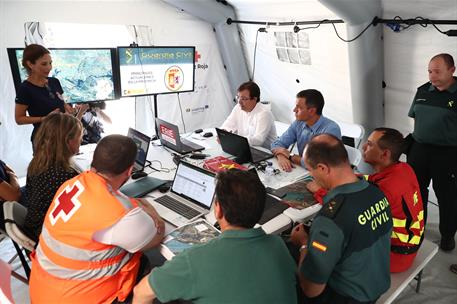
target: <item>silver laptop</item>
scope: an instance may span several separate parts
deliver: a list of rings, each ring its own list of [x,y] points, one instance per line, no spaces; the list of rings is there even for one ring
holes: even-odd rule
[[[175,177],[170,192],[153,200],[152,204],[162,218],[176,226],[181,226],[199,217],[208,213],[212,206],[215,190],[215,174],[204,169],[185,162],[180,162],[177,167]]]
[[[185,154],[193,152],[200,151],[204,149],[204,147],[185,139],[181,138],[180,137],[178,126],[160,119],[156,117],[156,129],[162,145],[167,147],[181,154]]]

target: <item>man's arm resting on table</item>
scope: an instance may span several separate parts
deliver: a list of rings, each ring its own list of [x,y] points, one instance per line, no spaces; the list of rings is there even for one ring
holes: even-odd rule
[[[324,290],[326,286],[326,284],[321,284],[315,283],[305,278],[300,271],[299,271],[298,275],[301,288],[303,292],[307,297],[311,298],[319,296]],[[300,258],[299,265],[298,269],[301,269],[301,265],[306,255],[308,249],[304,249],[300,251]]]
[[[142,249],[144,252],[144,250],[158,246],[162,241],[164,237],[165,229],[165,224],[163,220],[152,205],[144,199],[138,199],[138,203],[141,208],[151,217],[155,224],[157,230],[156,234],[149,243],[145,245]]]
[[[125,216],[108,228],[95,232],[93,236],[93,239],[104,244],[113,245],[120,247],[132,253],[142,250],[145,250],[160,244],[164,235],[164,224],[157,221],[140,206],[129,211]]]
[[[299,224],[293,228],[291,233],[290,240],[296,246],[300,247],[300,257],[298,265],[298,273],[300,285],[304,294],[308,297],[312,298],[317,296],[321,294],[326,287],[325,283],[321,284],[312,282],[304,277],[301,270],[303,262],[308,252],[307,244],[309,243],[309,230],[303,224]]]
[[[154,291],[151,287],[148,280],[148,275],[143,278],[134,288],[133,304],[146,304],[146,303],[150,304],[156,297]]]

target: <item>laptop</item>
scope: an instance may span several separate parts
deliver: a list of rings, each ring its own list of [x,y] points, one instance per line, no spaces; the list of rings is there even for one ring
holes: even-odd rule
[[[178,126],[165,121],[158,118],[154,121],[156,122],[156,129],[162,145],[167,147],[178,153],[183,154],[187,154],[193,152],[204,150],[204,147],[185,139],[180,137]]]
[[[273,157],[273,153],[263,151],[250,146],[249,145],[247,138],[230,132],[222,129],[216,128],[216,131],[223,151],[230,154],[235,156],[235,162],[240,164],[248,162],[256,163]]]
[[[266,223],[280,214],[282,214],[284,210],[288,209],[290,207],[289,206],[281,201],[281,199],[275,197],[267,193],[266,198],[264,210],[262,215],[258,222],[258,224],[262,225]],[[254,174],[260,179],[257,172],[255,168],[252,168],[248,170],[248,171]]]
[[[167,182],[153,177],[147,176],[140,179],[123,185],[120,189],[121,192],[130,197],[139,198],[137,197],[142,197],[164,184]],[[129,128],[127,136],[133,140],[137,146],[137,155],[135,160],[133,169],[133,173],[143,171],[145,167],[147,160],[146,160],[151,138],[146,135],[134,129]]]
[[[203,215],[207,214],[210,210],[212,205],[215,192],[215,174],[186,162],[179,162],[170,192],[151,201],[152,204],[162,218],[174,225],[179,227]]]
[[[137,154],[134,165],[133,172],[142,171],[143,171],[146,164],[146,160],[149,147],[151,139],[150,137],[134,129],[130,128],[129,128],[127,136],[133,140],[137,146]]]

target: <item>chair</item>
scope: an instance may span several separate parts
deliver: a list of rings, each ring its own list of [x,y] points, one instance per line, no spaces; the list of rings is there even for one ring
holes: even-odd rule
[[[36,243],[27,236],[21,231],[19,227],[24,223],[25,217],[27,213],[27,208],[14,201],[8,201],[3,203],[3,208],[5,220],[5,227],[7,235],[11,238],[18,254],[25,272],[28,279],[30,275],[30,268],[24,256],[20,246],[30,251],[34,250]]]
[[[350,146],[346,145],[344,145],[348,154],[349,161],[353,169],[357,169],[357,167],[360,163],[362,159],[362,154],[360,150]]]
[[[420,290],[423,270],[425,267],[438,252],[438,246],[432,242],[426,239],[424,239],[414,260],[413,263],[409,269],[403,272],[399,273],[391,273],[391,285],[389,289],[378,299],[377,303],[390,304],[408,285],[413,279],[417,280],[416,291],[417,294]]]
[[[359,148],[360,145],[363,139],[364,133],[365,135],[365,130],[363,126],[355,123],[337,122],[340,128],[343,142],[347,145],[357,148]]]

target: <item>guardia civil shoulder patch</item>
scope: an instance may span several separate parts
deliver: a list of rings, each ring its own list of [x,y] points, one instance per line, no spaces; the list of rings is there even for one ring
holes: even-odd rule
[[[313,247],[323,252],[326,252],[327,248],[328,247],[316,241],[313,241],[312,243],[312,247]]]

